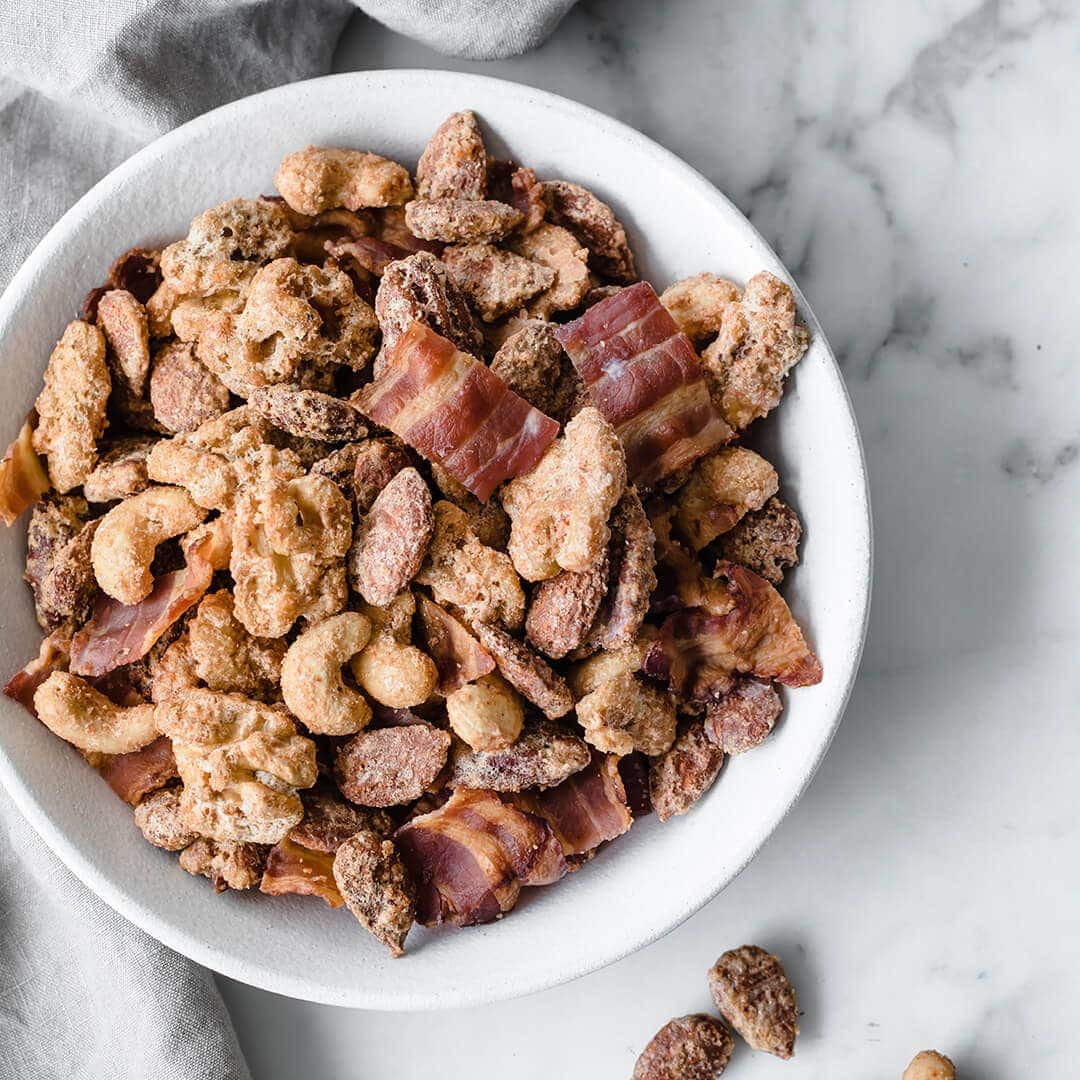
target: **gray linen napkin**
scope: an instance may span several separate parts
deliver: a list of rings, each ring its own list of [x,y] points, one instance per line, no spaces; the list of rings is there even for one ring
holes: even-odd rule
[[[156,135],[219,104],[255,91],[328,72],[336,41],[355,7],[349,0],[77,0],[66,3],[7,0],[0,7],[0,289],[58,217],[95,181]],[[73,877],[43,845],[0,789],[0,1080],[146,1080],[243,1080],[249,1076],[226,1012],[209,974],[153,941],[103,904]],[[356,6],[388,26],[447,54],[478,59],[514,55],[540,44],[575,0],[357,0]]]

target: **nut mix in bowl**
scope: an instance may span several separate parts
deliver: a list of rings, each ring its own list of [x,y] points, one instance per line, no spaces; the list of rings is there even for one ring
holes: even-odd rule
[[[454,114],[429,141],[414,174],[373,152],[308,147],[280,163],[276,197],[235,198],[196,217],[186,237],[162,249],[124,252],[51,354],[36,406],[0,467],[0,510],[8,524],[30,509],[26,575],[45,637],[38,656],[12,678],[6,691],[82,753],[133,811],[143,836],[218,888],[312,895],[346,908],[397,956],[413,923],[482,924],[511,911],[523,887],[553,884],[653,809],[661,820],[687,812],[716,780],[726,758],[766,739],[783,707],[778,689],[820,682],[822,668],[776,588],[796,560],[801,528],[770,463],[740,443],[743,431],[779,404],[785,377],[809,344],[788,286],[764,272],[740,287],[708,272],[656,291],[638,277],[625,232],[609,207],[584,188],[488,157],[475,116]]]

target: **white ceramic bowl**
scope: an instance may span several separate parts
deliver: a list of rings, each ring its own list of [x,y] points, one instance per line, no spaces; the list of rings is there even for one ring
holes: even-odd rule
[[[801,314],[813,331],[813,344],[790,381],[782,407],[760,426],[755,438],[781,472],[783,495],[797,506],[806,529],[801,563],[784,592],[822,660],[826,677],[819,686],[789,693],[782,723],[762,747],[729,763],[715,787],[692,812],[663,826],[650,815],[584,869],[550,888],[528,890],[517,911],[497,924],[460,931],[413,932],[407,957],[395,961],[347,915],[310,898],[213,893],[205,880],[182,873],[172,856],[144,843],[124,806],[81,759],[12,701],[0,700],[0,776],[22,810],[61,860],[106,902],[165,944],[216,971],[275,992],[338,1005],[393,1009],[463,1006],[524,994],[567,981],[628,954],[672,929],[725,887],[749,861],[809,783],[839,722],[856,673],[868,612],[872,544],[866,478],[857,428],[837,365],[815,319],[799,295]],[[158,244],[183,235],[193,215],[230,197],[271,191],[275,166],[286,153],[310,143],[370,148],[413,165],[432,130],[453,109],[476,109],[490,135],[489,149],[531,165],[541,177],[579,180],[611,203],[628,228],[642,273],[659,288],[690,273],[711,269],[743,282],[762,267],[788,278],[776,256],[739,211],[698,173],[644,136],[602,114],[539,90],[478,76],[430,71],[395,71],[340,75],[276,89],[223,107],[154,142],[99,183],[50,231],[0,299],[0,362],[7,386],[0,412],[0,434],[12,438],[37,394],[50,348],[88,289],[99,282],[115,255],[129,246]],[[22,584],[25,520],[0,535],[0,579],[11,598],[0,613],[5,676],[35,654],[40,635]]]

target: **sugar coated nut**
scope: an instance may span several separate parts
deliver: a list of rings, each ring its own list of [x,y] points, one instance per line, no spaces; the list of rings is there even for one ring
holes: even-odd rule
[[[34,693],[34,707],[39,719],[55,734],[84,752],[110,754],[130,753],[152,743],[159,735],[152,705],[118,706],[84,680],[67,672],[53,671]]]
[[[497,750],[511,745],[521,732],[524,721],[524,712],[520,699],[513,689],[498,675],[489,674],[452,692],[446,699],[447,716],[454,732],[474,750],[481,751]]]
[[[451,740],[448,733],[424,722],[364,731],[353,737],[338,749],[335,761],[335,776],[342,794],[352,802],[369,807],[388,807],[408,804],[419,798],[430,788],[445,765]]]
[[[665,753],[650,759],[649,772],[650,802],[660,821],[666,821],[672,816],[685,814],[712,785],[718,776],[725,760],[725,754],[706,735],[702,721],[697,720],[690,723]]]
[[[371,634],[371,623],[365,616],[355,612],[343,612],[305,630],[289,648],[282,665],[281,688],[286,705],[311,731],[319,734],[342,735],[358,732],[371,720],[371,707],[361,694],[344,684],[341,667],[366,646]]]
[[[936,1051],[921,1051],[911,1062],[903,1074],[902,1080],[955,1080],[956,1074],[955,1067],[950,1059]]]
[[[346,149],[310,146],[283,158],[275,179],[276,186],[292,209],[302,214],[313,215],[339,207],[354,211],[369,207],[384,207],[403,203],[412,196],[413,191],[407,170],[397,163],[373,153]]]
[[[150,365],[149,333],[146,313],[141,303],[128,291],[121,289],[105,291],[98,304],[98,321],[109,345],[116,372],[126,383],[133,395],[142,397]]]
[[[722,1023],[714,1018],[703,1014],[697,1014],[670,1020],[650,1041],[635,1065],[632,1080],[716,1080],[724,1071],[734,1048],[734,1042],[730,1033]]]
[[[180,867],[189,874],[205,876],[212,881],[215,891],[220,893],[227,889],[244,890],[254,887],[261,879],[269,848],[257,843],[237,841],[221,841],[201,836],[182,851],[179,858]]]
[[[752,1049],[766,1051],[784,1059],[791,1058],[799,1028],[795,992],[778,958],[757,946],[745,945],[722,954],[707,975],[714,1002],[723,1017],[747,1043]]]
[[[335,881],[348,909],[362,925],[388,948],[392,956],[398,957],[403,954],[405,939],[414,921],[415,901],[415,888],[392,842],[368,831],[363,831],[346,840],[336,851],[333,870]]]
[[[135,823],[149,843],[168,851],[179,851],[193,843],[199,836],[183,822],[180,813],[180,790],[175,787],[167,787],[151,793],[142,799],[134,810]]]
[[[487,156],[483,139],[476,116],[470,109],[453,114],[444,121],[432,136],[420,157],[416,171],[417,196],[422,199],[434,199],[448,197],[463,199],[484,199],[487,187]]]
[[[358,684],[372,699],[391,708],[408,708],[425,703],[434,692],[439,680],[438,670],[433,660],[417,647],[399,642],[389,633],[377,633],[363,650],[351,660],[351,669]]]

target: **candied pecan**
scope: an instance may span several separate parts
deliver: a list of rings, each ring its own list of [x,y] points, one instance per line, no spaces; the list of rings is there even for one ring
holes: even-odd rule
[[[28,530],[25,578],[33,591],[36,617],[42,629],[50,632],[69,620],[77,626],[88,618],[97,585],[89,559],[90,549],[98,521],[86,522],[87,504],[77,496],[45,496],[36,504],[31,514]]]
[[[621,674],[604,682],[577,701],[576,716],[585,733],[586,741],[601,751],[622,756],[637,750],[652,756],[664,753],[671,747],[676,735],[675,707],[668,694],[638,679],[632,674]]]
[[[393,348],[397,341],[413,322],[420,321],[464,351],[478,357],[483,356],[483,340],[473,318],[467,298],[450,279],[446,268],[432,253],[421,251],[387,266],[380,282],[374,305],[383,337],[380,360]]]
[[[660,301],[671,315],[679,329],[696,345],[700,345],[718,332],[730,307],[738,302],[740,295],[738,287],[728,280],[711,273],[701,273],[681,280],[668,287],[660,296]]]
[[[555,277],[554,270],[523,257],[488,244],[473,243],[447,247],[443,253],[443,261],[452,280],[466,294],[485,321],[492,322],[511,312],[518,310],[529,300],[552,285]]]
[[[581,645],[592,626],[601,602],[607,590],[608,568],[606,551],[595,566],[584,572],[564,571],[538,585],[533,591],[525,625],[527,640],[553,659],[560,659]]]
[[[954,1064],[949,1058],[936,1051],[922,1051],[911,1061],[900,1080],[956,1080],[956,1073]]]
[[[415,909],[415,886],[393,843],[370,831],[362,831],[349,838],[339,847],[335,856],[333,870],[337,886],[348,908],[362,926],[386,946],[394,957],[402,956],[406,937],[414,921]]]
[[[518,576],[508,556],[482,544],[471,529],[466,514],[452,503],[442,500],[433,506],[434,531],[427,556],[415,578],[419,583],[430,587],[437,601],[458,608],[470,622],[479,623],[497,621],[511,629],[520,627],[524,617],[525,599]]]
[[[685,814],[712,785],[718,776],[725,760],[725,754],[706,734],[704,723],[699,720],[691,721],[667,751],[651,760],[649,772],[650,802],[660,821],[666,821],[672,816]]]
[[[610,512],[622,497],[626,484],[626,463],[620,442],[611,427],[595,408],[586,408],[573,418],[530,473],[512,480],[504,488],[500,499],[513,524],[508,550],[518,572],[527,580],[538,581],[555,576],[561,569],[583,572],[594,566],[608,544],[610,532],[607,522]]]
[[[671,1020],[658,1031],[637,1060],[631,1080],[715,1080],[724,1072],[735,1046],[731,1034],[721,1022],[705,1014],[695,1014]]]
[[[105,341],[100,329],[87,323],[76,321],[69,324],[49,359],[44,376],[44,387],[35,403],[39,421],[33,435],[33,449],[46,456],[48,473],[54,488],[62,494],[82,484],[93,469],[96,459],[96,445],[107,425],[106,412],[111,386],[111,381],[105,358]]]
[[[552,221],[571,230],[588,249],[592,264],[601,276],[629,285],[636,280],[634,260],[624,229],[609,206],[585,188],[567,181],[547,181],[542,184],[542,192]]]
[[[477,750],[460,745],[452,752],[449,786],[483,789],[499,792],[519,792],[528,788],[548,788],[557,786],[570,776],[588,767],[591,759],[589,749],[583,740],[559,725],[546,721],[532,721],[511,746],[492,750]]]
[[[335,791],[314,789],[301,794],[305,817],[289,832],[289,839],[310,850],[326,853],[334,853],[346,839],[361,831],[371,831],[383,836],[393,829],[393,820],[385,810],[357,807],[343,800]]]
[[[110,351],[111,369],[114,379],[118,376],[125,381],[132,394],[137,397],[142,396],[150,366],[149,333],[146,313],[141,303],[127,290],[110,290],[103,294],[97,305],[97,321],[105,336]]]
[[[470,109],[451,114],[437,129],[426,146],[418,162],[416,172],[416,192],[420,199],[452,198],[474,200],[483,200],[487,192],[487,158],[482,134],[475,114]]]
[[[731,689],[707,701],[704,732],[712,742],[726,754],[735,755],[745,752],[761,744],[771,731],[782,710],[782,701],[779,694],[771,683],[749,678],[740,678]]]
[[[427,724],[411,724],[404,726],[366,730],[351,738],[338,749],[335,761],[335,777],[342,794],[353,803],[370,807],[387,807],[407,804],[419,798],[434,781],[446,763],[451,741],[448,733]]]
[[[227,590],[220,590],[204,597],[188,627],[190,654],[194,672],[211,690],[239,693],[258,698],[273,698],[281,678],[281,667],[287,644],[281,640],[256,638],[247,632],[235,615],[232,594]]]
[[[408,467],[409,461],[404,451],[398,443],[391,439],[370,439],[359,446],[353,471],[352,484],[354,502],[358,513],[363,514],[369,510],[378,495],[400,471]]]
[[[474,750],[483,751],[502,749],[512,744],[521,732],[524,722],[524,710],[518,694],[498,674],[488,674],[458,688],[446,696],[447,719],[455,734]]]
[[[275,186],[293,210],[310,216],[339,207],[354,211],[369,207],[382,207],[403,203],[413,195],[413,189],[407,170],[399,164],[374,153],[344,149],[311,146],[284,157],[275,176]]]
[[[328,442],[345,442],[364,438],[368,432],[362,416],[356,408],[348,402],[320,392],[283,385],[275,385],[256,389],[247,400],[252,410],[278,428],[294,436]]]
[[[708,973],[709,986],[716,1006],[724,1018],[752,1049],[766,1051],[786,1060],[792,1056],[799,1029],[795,992],[777,957],[754,945],[745,945],[724,953]]]
[[[405,589],[418,572],[430,546],[434,530],[434,520],[430,493],[420,474],[412,467],[400,471],[384,488],[357,526],[353,544],[348,557],[349,584],[370,604],[384,606]]]
[[[516,237],[510,244],[511,250],[524,257],[551,268],[556,274],[554,284],[529,304],[529,314],[544,319],[548,318],[553,312],[573,310],[580,304],[594,282],[588,268],[588,252],[569,231],[557,225],[543,223],[534,230]]]
[[[405,208],[405,221],[411,232],[420,238],[450,244],[493,243],[503,239],[523,221],[523,214],[507,204],[491,200],[472,200],[452,198],[432,199],[419,199],[408,203]]]
[[[496,626],[480,623],[475,626],[476,634],[482,645],[494,658],[501,674],[510,684],[550,719],[555,719],[568,713],[574,706],[573,696],[564,679],[526,646]]]
[[[150,377],[149,396],[155,418],[171,433],[195,431],[200,425],[223,414],[229,409],[230,393],[226,386],[196,358],[193,345],[188,342],[168,342],[157,351]]]
[[[125,499],[148,488],[147,457],[154,441],[144,437],[135,437],[102,444],[97,464],[85,481],[83,487],[84,495],[89,502],[100,504]]]
[[[776,586],[782,583],[785,569],[798,563],[798,548],[802,531],[797,513],[775,496],[767,501],[762,508],[748,514],[732,529],[720,538],[719,551],[722,558],[743,565]]]
[[[113,263],[104,284],[92,290],[83,301],[81,316],[86,322],[94,322],[97,317],[97,306],[102,296],[109,290],[121,289],[130,292],[140,303],[145,304],[159,286],[161,279],[159,266],[160,252],[136,247],[121,254]]]
[[[552,324],[539,320],[531,319],[521,323],[519,328],[502,343],[491,362],[491,369],[513,390],[541,411],[563,423],[574,414],[573,405],[583,387],[581,381],[558,341]]]
[[[216,892],[222,892],[227,889],[242,890],[252,888],[260,881],[269,851],[268,847],[257,843],[224,841],[201,837],[184,849],[179,856],[180,867],[191,875],[201,875],[212,880]]]
[[[702,459],[696,464],[689,479],[675,497],[675,523],[694,551],[699,550],[730,529],[748,512],[760,509],[778,490],[778,477],[774,468],[761,456],[743,447],[725,447]]]
[[[167,787],[151,793],[142,799],[134,809],[134,821],[148,842],[167,851],[178,851],[189,846],[198,838],[198,834],[184,823],[180,815],[180,790],[175,787]]]
[[[784,378],[805,352],[809,343],[809,331],[798,322],[793,294],[789,286],[766,271],[751,278],[739,303],[731,306],[724,319],[717,338],[702,354],[702,363],[716,404],[731,427],[738,431],[766,414],[778,404],[782,395]]]

